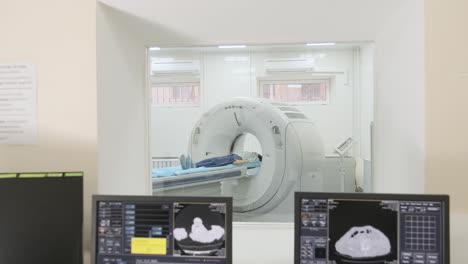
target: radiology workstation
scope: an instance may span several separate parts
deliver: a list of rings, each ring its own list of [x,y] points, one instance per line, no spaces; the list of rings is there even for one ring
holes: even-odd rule
[[[356,187],[355,170],[355,161],[351,158],[342,158],[342,162],[325,158],[323,142],[316,126],[309,118],[296,108],[287,104],[277,103],[266,100],[247,98],[235,98],[219,104],[203,114],[193,127],[187,151],[195,161],[235,153],[238,149],[238,142],[245,134],[253,134],[259,141],[263,161],[243,164],[239,166],[230,164],[222,167],[198,168],[184,170],[177,166],[153,169],[153,195],[198,195],[202,194],[213,195],[230,196],[234,197],[233,208],[236,220],[247,219],[255,221],[292,221],[291,207],[294,191],[304,190],[311,191],[339,191],[354,192]],[[348,173],[338,173],[340,169]]]
[[[69,263],[74,264],[196,264],[201,263],[230,264],[235,263],[236,249],[233,245],[233,197],[166,196],[118,196],[96,195],[92,198],[91,257],[83,261],[82,243],[83,233],[83,174],[78,172],[53,173],[16,173],[0,174],[0,204],[3,213],[0,219],[0,263],[31,264]],[[270,242],[286,247],[294,247],[294,258],[287,263],[302,264],[450,264],[449,227],[449,197],[445,195],[412,195],[361,193],[296,192],[294,202],[290,205],[294,212],[294,246],[280,239]]]

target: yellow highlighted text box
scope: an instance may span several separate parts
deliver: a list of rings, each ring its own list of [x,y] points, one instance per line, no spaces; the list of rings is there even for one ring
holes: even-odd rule
[[[131,243],[131,253],[134,254],[141,254],[162,255],[166,255],[166,251],[167,243],[165,238],[137,238],[133,237]]]

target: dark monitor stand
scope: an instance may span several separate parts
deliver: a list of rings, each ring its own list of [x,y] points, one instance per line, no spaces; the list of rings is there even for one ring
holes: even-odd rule
[[[138,264],[143,263],[154,264],[191,264],[195,263],[232,264],[232,199],[220,197],[185,197],[139,196],[93,196],[93,210],[91,264]]]
[[[295,200],[295,264],[341,264],[362,263],[385,264],[449,264],[450,253],[449,240],[449,197],[445,195],[411,195],[348,193],[296,193]]]
[[[51,177],[47,177],[48,174],[15,174],[0,174],[0,263],[23,264],[53,264],[57,263],[82,264],[82,245],[83,179],[80,173],[72,173],[73,177],[64,177],[65,173],[53,173]]]

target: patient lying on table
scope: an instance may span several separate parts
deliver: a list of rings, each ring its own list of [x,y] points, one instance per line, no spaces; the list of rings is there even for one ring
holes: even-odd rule
[[[246,152],[242,152],[235,154],[230,154],[225,156],[215,157],[203,160],[194,164],[191,159],[190,155],[184,156],[186,155],[181,155],[179,159],[182,169],[186,170],[186,169],[202,167],[216,167],[230,165],[230,164],[237,165],[241,165],[245,163],[254,162],[262,162],[262,155],[255,152],[250,152],[244,151]]]

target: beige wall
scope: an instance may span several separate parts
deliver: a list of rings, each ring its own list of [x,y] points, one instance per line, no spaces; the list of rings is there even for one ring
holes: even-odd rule
[[[20,146],[0,146],[0,172],[29,171],[65,171],[70,170],[85,171],[85,241],[89,241],[90,203],[90,194],[96,191],[97,165],[97,133],[95,45],[96,40],[95,31],[95,0],[45,0],[41,1],[27,0],[2,0],[0,4],[0,62],[29,61],[36,66],[38,97],[38,145]]]
[[[426,111],[427,120],[426,127],[426,144],[427,148],[426,155],[426,190],[430,192],[451,194],[452,212],[468,213],[468,173],[467,169],[468,163],[468,32],[466,28],[468,24],[468,0],[427,0],[426,5],[426,101],[427,106]]]

